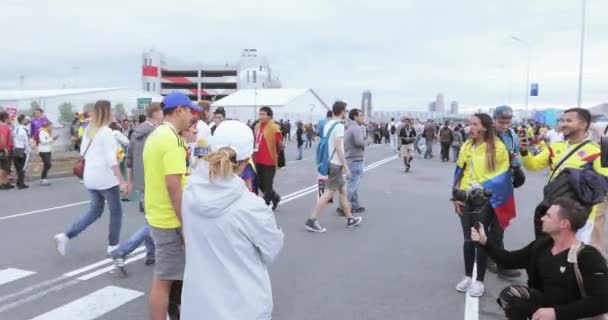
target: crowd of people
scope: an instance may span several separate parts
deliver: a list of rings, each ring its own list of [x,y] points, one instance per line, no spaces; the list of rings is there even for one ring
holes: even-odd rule
[[[68,254],[69,244],[101,217],[107,202],[110,216],[106,254],[112,258],[117,269],[123,269],[130,254],[143,243],[146,250],[145,265],[155,265],[149,298],[151,319],[197,319],[201,313],[212,319],[271,319],[273,304],[268,268],[282,249],[284,236],[273,214],[282,201],[274,182],[277,170],[285,165],[285,145],[291,139],[291,121],[274,121],[272,108],[261,107],[256,122],[246,124],[226,118],[225,109],[218,108],[212,112],[209,102],[192,103],[186,95],[175,92],[148,106],[136,125],[130,120],[116,120],[109,101],[98,101],[90,114],[79,113],[71,127],[74,145],[85,162],[82,181],[91,199],[88,210],[76,221],[53,238],[60,255]],[[430,119],[425,123],[407,118],[382,124],[368,123],[360,109],[347,110],[347,104],[338,100],[318,124],[295,123],[297,158],[302,160],[302,150],[318,139],[315,161],[319,180],[319,197],[304,225],[305,230],[316,233],[328,232],[319,221],[324,208],[338,195],[338,214],[344,217],[346,228],[361,226],[363,219],[356,214],[366,211],[358,196],[367,147],[384,139],[403,160],[405,171],[409,173],[415,154],[428,160],[433,158],[433,145],[440,144],[442,162],[456,162],[452,198],[463,236],[464,276],[455,289],[475,297],[484,296],[486,270],[507,278],[519,277],[523,268],[528,276],[528,286],[510,285],[501,292],[498,301],[508,319],[548,320],[593,317],[608,312],[608,272],[604,242],[605,212],[608,208],[608,169],[601,167],[599,146],[589,138],[590,113],[577,107],[566,111],[555,129],[541,124],[514,125],[512,110],[509,106],[498,106],[492,115],[477,113],[466,122],[440,124]],[[37,149],[43,165],[41,184],[46,186],[54,137],[51,124],[38,109],[31,121],[22,114],[11,120],[8,114],[0,112],[0,186],[9,189],[7,175],[14,163],[18,188],[25,188],[23,169],[33,148]],[[514,252],[505,250],[504,235],[516,215],[515,190],[526,183],[526,170],[535,171],[549,169],[549,181],[542,191],[544,200],[534,210],[534,240],[527,246]],[[124,201],[134,192],[143,218],[142,225],[126,242],[120,242]],[[200,273],[214,276],[201,278]]]

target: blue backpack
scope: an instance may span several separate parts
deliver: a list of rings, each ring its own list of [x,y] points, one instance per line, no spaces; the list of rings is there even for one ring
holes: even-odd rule
[[[339,123],[337,120],[330,128],[327,134],[322,136],[316,150],[316,160],[317,170],[319,174],[326,177],[329,173],[330,160],[334,155],[336,151],[334,147],[330,157],[329,152],[329,139],[334,129]]]

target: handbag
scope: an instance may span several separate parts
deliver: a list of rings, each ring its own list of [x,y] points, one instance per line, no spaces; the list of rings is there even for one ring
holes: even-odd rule
[[[568,262],[573,263],[574,269],[575,274],[579,290],[582,298],[587,297],[587,294],[584,285],[582,274],[578,265],[577,257],[580,252],[584,247],[584,246],[581,242],[577,242],[576,244],[571,247],[568,256]],[[608,314],[603,314],[595,316],[588,318],[584,319],[591,320],[608,320]]]
[[[84,152],[80,158],[76,161],[73,167],[73,174],[80,179],[83,179],[84,172],[85,166],[85,157],[88,150],[92,143],[93,139],[91,139],[88,144]]]

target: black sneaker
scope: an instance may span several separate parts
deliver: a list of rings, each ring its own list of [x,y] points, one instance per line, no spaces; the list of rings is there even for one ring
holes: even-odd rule
[[[324,229],[319,223],[317,220],[309,219],[308,219],[305,224],[305,228],[309,231],[319,233],[323,233],[327,231],[325,227]]]
[[[361,218],[363,217],[357,217],[353,216],[352,218],[348,218],[346,227],[350,228],[355,227],[360,225],[363,219]]]
[[[364,207],[356,207],[358,208],[354,208],[352,209],[352,213],[360,213],[365,212],[366,208]]]
[[[281,198],[282,197],[278,196],[272,200],[272,209],[274,212],[277,208],[281,200]]]
[[[154,265],[155,263],[155,257],[151,256],[146,256],[146,258],[144,262],[146,266]]]
[[[23,185],[19,185],[18,184],[17,189],[25,189],[29,188],[29,186],[24,184]]]

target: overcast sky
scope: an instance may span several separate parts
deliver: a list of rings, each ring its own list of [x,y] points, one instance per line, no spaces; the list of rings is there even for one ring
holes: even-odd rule
[[[524,103],[526,62],[529,48],[531,53],[531,81],[540,83],[540,97],[531,97],[530,106],[570,106],[576,104],[582,0],[380,0],[376,1],[342,0],[271,1],[139,0],[78,1],[74,0],[0,0],[0,24],[2,31],[0,58],[0,89],[18,88],[19,75],[25,75],[25,89],[58,88],[72,83],[72,66],[79,66],[79,87],[129,86],[141,88],[141,52],[151,47],[165,54],[168,64],[221,63],[237,61],[242,48],[255,48],[266,57],[285,87],[312,87],[329,103],[338,98],[343,99],[353,106],[359,106],[361,91],[371,89],[375,109],[425,109],[438,92],[444,93],[447,104],[454,99],[468,107],[487,107],[508,103],[518,108]],[[588,0],[584,87],[584,105],[591,106],[608,100],[608,0]],[[528,45],[511,40],[512,34],[525,40]]]

